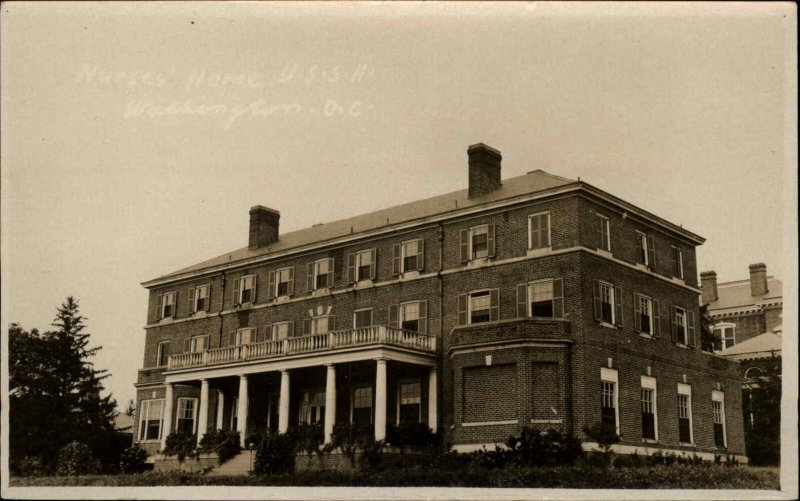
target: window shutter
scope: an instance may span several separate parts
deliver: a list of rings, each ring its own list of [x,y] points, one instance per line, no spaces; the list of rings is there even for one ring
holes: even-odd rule
[[[460,231],[460,260],[463,264],[470,260],[469,245],[469,230],[465,229]]]
[[[371,254],[370,277],[371,281],[376,279],[377,267],[377,250],[372,248],[370,252]]]
[[[603,218],[598,215],[597,217],[598,221],[597,232],[597,248],[600,249],[606,250],[603,244],[603,234],[605,222]]]
[[[288,337],[294,337],[295,333],[295,323],[296,322],[292,321],[288,323],[287,336]]]
[[[621,327],[623,319],[623,298],[622,291],[620,287],[614,287],[615,311],[615,324]]]
[[[459,294],[457,300],[458,306],[458,325],[464,325],[468,324],[467,313],[469,294]]]
[[[529,233],[529,249],[533,249],[538,247],[539,237],[539,228],[538,217],[528,217]]]
[[[677,251],[678,251],[677,247],[671,245],[670,262],[670,271],[674,277],[679,277],[678,268]]]
[[[291,296],[294,295],[295,284],[294,277],[294,268],[293,266],[288,268],[288,276],[287,295]]]
[[[251,299],[251,303],[256,303],[257,299],[257,292],[258,276],[257,274],[253,274],[253,282]]]
[[[205,303],[205,311],[209,311],[210,309],[212,285],[211,287],[210,283],[207,287],[207,295]]]
[[[401,272],[401,244],[393,244],[393,258],[392,271],[393,275],[399,275]]]
[[[329,269],[327,281],[327,284],[329,288],[333,288],[335,283],[334,281],[335,263],[335,258],[329,258],[328,263],[329,261]]]
[[[188,304],[189,308],[188,310],[190,314],[195,312],[195,306],[194,301],[196,290],[195,292],[195,287],[191,287],[189,288],[188,297]]]
[[[500,303],[499,298],[499,289],[492,289],[490,292],[490,321],[499,320],[499,307]]]
[[[237,345],[236,344],[236,331],[233,331],[229,333],[228,345],[231,346]]]
[[[695,336],[695,316],[693,311],[687,311],[688,336],[688,340],[689,346],[694,347],[696,343]]]
[[[419,327],[419,333],[423,334],[427,334],[427,301],[419,301],[419,319],[418,323]]]
[[[646,235],[647,244],[647,248],[648,260],[650,268],[655,269],[656,265],[655,259],[654,240],[653,235]]]
[[[356,281],[355,272],[356,254],[350,252],[347,256],[347,281],[350,285]]]
[[[563,318],[564,314],[564,308],[563,279],[553,279],[553,313],[554,317]]]
[[[594,307],[594,316],[596,321],[602,321],[602,303],[600,282],[597,280],[593,280],[593,293],[594,301],[593,299]]]
[[[417,266],[417,271],[422,271],[424,268],[424,243],[425,243],[424,239],[419,239],[418,242]]]
[[[675,311],[675,307],[672,305],[669,306],[670,319],[671,329],[671,334],[673,343],[678,343],[677,332],[677,325],[675,317],[676,317]]]
[[[307,292],[311,292],[315,290],[314,283],[314,278],[315,280],[314,273],[315,264],[316,263],[312,262],[307,264]]]
[[[335,331],[336,329],[336,317],[332,315],[328,317],[328,330],[331,331]]]
[[[517,317],[523,318],[528,316],[528,307],[527,288],[527,284],[520,284],[516,286],[517,302]]]
[[[495,234],[495,224],[488,224],[487,239],[488,257],[492,258],[496,255]]]
[[[238,305],[240,301],[240,289],[241,279],[237,278],[234,282],[234,292],[233,290],[234,298],[233,303],[234,305]]]
[[[398,328],[399,326],[399,305],[389,305],[389,327]]]
[[[651,302],[653,313],[652,326],[653,324],[653,337],[657,338],[660,337],[661,329],[661,318],[660,305],[657,300],[651,300]]]
[[[307,318],[303,320],[303,324],[302,333],[303,335],[307,335],[311,333],[311,319]]]
[[[158,294],[157,297],[155,316],[155,321],[159,321],[161,319],[161,315],[163,310],[163,294]]]
[[[184,340],[184,353],[186,353],[190,351],[191,349],[191,340],[190,338]]]
[[[276,284],[275,286],[276,276],[276,271],[270,271],[268,275],[268,285],[267,298],[271,300],[275,295]]]
[[[634,297],[634,323],[636,332],[641,332],[642,328],[641,321],[641,310],[640,297],[638,294],[634,294],[633,299]]]

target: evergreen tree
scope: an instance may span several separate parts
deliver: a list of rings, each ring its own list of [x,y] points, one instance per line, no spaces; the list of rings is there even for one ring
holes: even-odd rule
[[[713,328],[714,322],[708,312],[708,304],[704,304],[700,306],[699,315],[701,339],[701,349],[704,351],[711,352],[721,348],[721,341],[719,336],[714,332]]]
[[[780,438],[782,383],[781,357],[773,355],[771,358],[764,360],[760,366],[764,370],[763,375],[750,382],[743,392],[743,412],[745,419],[745,435],[746,451],[751,463],[755,465],[780,465]]]

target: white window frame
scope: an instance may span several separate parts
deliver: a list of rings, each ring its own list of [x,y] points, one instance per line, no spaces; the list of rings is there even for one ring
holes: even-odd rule
[[[237,329],[235,336],[235,341],[234,345],[237,346],[254,343],[257,336],[257,328],[253,327],[248,327],[244,328]],[[248,332],[250,333],[249,338],[247,343],[243,342],[245,336],[243,335]]]
[[[602,310],[603,298],[603,291],[605,287],[607,289],[611,307],[611,319],[609,323],[604,320],[600,320],[604,323],[612,325],[616,325],[616,305],[615,288],[613,284],[602,280],[598,280],[600,289],[601,305]]]
[[[722,427],[723,441],[723,447],[727,448],[728,445],[727,440],[727,429],[725,409],[725,395],[723,391],[717,390],[712,390],[712,424],[715,417],[713,407],[713,403],[720,403],[720,414]]]
[[[171,341],[159,341],[157,347],[157,353],[156,366],[159,367],[164,367],[168,365],[168,360],[169,356],[168,356],[165,364],[160,364],[160,362],[163,356],[163,345],[168,344],[166,345],[171,345]]]
[[[715,324],[712,329],[714,333],[719,335],[720,341],[720,350],[714,350],[720,352],[725,352],[728,348],[725,342],[725,330],[730,329],[733,334],[733,343],[732,347],[736,345],[736,324],[728,322],[723,322]]]
[[[675,317],[673,320],[677,325],[681,325],[677,320],[682,317],[679,314],[683,313],[682,314],[683,323],[682,321],[683,331],[684,335],[683,340],[677,340],[677,344],[681,346],[688,346],[689,342],[688,321],[688,312],[685,308],[674,306],[674,313]]]
[[[419,253],[421,239],[412,239],[401,242],[400,247],[400,273],[406,273],[412,271],[417,271],[416,268],[412,270],[406,269],[406,257],[417,256]],[[407,253],[407,247],[411,245],[415,243],[417,252],[411,253]],[[419,268],[419,262],[416,262],[417,268]]]
[[[600,378],[602,382],[614,383],[613,399],[615,412],[616,433],[619,437],[620,433],[619,402],[619,389],[618,372],[616,369],[601,367],[600,374]]]
[[[649,263],[649,257],[647,241],[648,234],[637,230],[635,232],[637,237],[638,243],[638,249],[641,254],[639,255],[643,257],[642,262],[645,266],[649,267],[652,263]]]
[[[290,281],[291,271],[292,267],[285,267],[275,270],[275,281],[273,295],[275,298],[288,296],[288,284],[287,287],[287,294],[279,294],[280,284],[284,283],[289,284],[291,280]],[[284,281],[281,280],[281,275],[285,273],[286,275],[286,280]]]
[[[354,385],[352,389],[350,401],[350,421],[351,425],[354,422],[356,397],[356,392],[359,390],[370,389],[370,424],[374,424],[375,398],[375,392],[373,387],[369,384],[361,384],[359,385]]]
[[[199,335],[190,337],[190,353],[201,353],[206,350],[210,347],[210,335]],[[197,343],[199,339],[207,339],[203,342],[204,346],[202,350],[197,351]]]
[[[323,334],[331,332],[333,331],[330,328],[331,324],[330,319],[335,315],[319,315],[311,318],[311,323],[310,328],[311,330],[310,335]],[[323,332],[319,332],[319,322],[324,318],[326,322],[326,330]]]
[[[658,416],[658,407],[657,403],[658,399],[657,382],[657,378],[650,376],[641,376],[641,388],[644,389],[652,390],[653,400],[652,402],[654,419],[654,439],[651,439],[657,442],[659,439]]]
[[[420,318],[419,316],[420,306],[423,301],[419,300],[415,300],[411,301],[400,303],[398,310],[398,327],[402,329],[402,325],[406,320],[405,316],[408,307],[413,304],[417,305],[417,317],[416,319],[419,323]]]
[[[473,308],[472,301],[473,297],[477,294],[482,295],[478,297],[484,297],[484,296],[489,298],[489,305],[486,309],[491,318],[491,293],[492,289],[481,289],[479,290],[472,291],[467,294],[467,321],[468,325],[473,325],[472,318]],[[491,321],[487,320],[486,322]]]
[[[403,385],[417,384],[419,387],[419,404],[418,402],[419,409],[417,423],[422,423],[422,381],[418,378],[406,378],[398,380],[397,386],[396,409],[396,423],[400,424],[402,394]]]
[[[469,257],[470,261],[478,259],[485,259],[489,257],[489,247],[488,243],[489,228],[489,224],[484,224],[475,226],[469,228],[468,234],[469,238],[468,241],[469,245],[468,249]],[[474,252],[473,241],[474,236],[478,233],[479,230],[485,230],[486,238],[487,238],[486,245],[486,256],[477,257]]]
[[[611,252],[611,246],[610,223],[610,217],[598,213],[597,215],[599,219],[601,227],[601,235],[600,248],[605,251]],[[607,244],[605,247],[603,244],[603,229],[605,229],[605,235],[607,235]]]
[[[362,308],[354,310],[353,317],[353,328],[367,328],[365,327],[356,327],[356,322],[357,314],[362,312],[369,311],[371,312],[370,319],[370,326],[374,326],[374,308]]]
[[[245,290],[250,290],[255,291],[256,285],[256,274],[249,274],[243,276],[239,278],[239,295],[238,299],[239,304],[245,304],[254,302],[254,297],[251,297],[255,294],[252,294],[248,301],[243,301],[244,295]],[[245,286],[247,279],[252,279],[252,287],[246,289]]]
[[[539,284],[549,282],[551,283],[551,296],[550,300],[552,304],[555,298],[554,293],[554,285],[555,279],[543,279],[537,280],[528,283],[526,289],[527,298],[526,299],[526,306],[528,317],[533,317],[532,307],[533,309],[534,289],[535,284]],[[555,305],[552,305],[553,310],[553,314],[552,318],[561,318],[558,316],[556,316]],[[538,317],[541,318],[549,318],[547,317]]]
[[[689,423],[689,430],[690,442],[686,443],[680,442],[681,444],[694,445],[693,422],[692,397],[692,389],[691,385],[686,384],[682,383],[677,383],[677,395],[683,395],[687,397],[687,408]],[[678,419],[680,419],[680,408],[678,414]]]
[[[355,282],[363,281],[372,279],[371,272],[369,276],[363,277],[361,276],[360,272],[362,265],[362,261],[365,255],[371,260],[373,253],[374,249],[366,249],[368,250],[357,251],[355,255],[355,271],[354,269],[355,277],[354,276]],[[371,269],[377,264],[371,261],[370,264]]]
[[[170,291],[162,294],[162,302],[160,314],[160,318],[172,318],[176,317],[177,303],[177,291]],[[168,306],[172,307],[169,315],[166,314],[165,311]],[[168,298],[169,298],[171,302],[168,302]]]
[[[138,442],[153,442],[160,441],[163,432],[163,428],[165,405],[165,401],[164,397],[159,399],[149,399],[140,401],[139,413],[138,428],[137,432]],[[142,428],[142,421],[147,421],[146,417],[149,413],[150,407],[154,402],[159,402],[161,406],[161,410],[158,421],[159,421],[159,426],[157,438],[145,438],[147,434],[147,426],[145,425],[144,431]]]
[[[193,308],[193,312],[204,311],[208,308],[208,301],[210,301],[209,294],[210,288],[210,284],[205,284],[194,287],[194,299],[192,307]],[[199,299],[205,299],[206,299],[206,303],[202,309],[198,307]],[[205,295],[201,298],[200,295],[200,290],[204,291]]]
[[[639,302],[640,312],[641,310],[641,300],[647,300],[647,314],[649,321],[649,332],[645,332],[642,328],[640,331],[640,334],[652,337],[654,336],[655,326],[654,314],[653,307],[653,301],[651,297],[643,294],[635,293],[634,298],[635,301]],[[636,310],[634,306],[634,315]],[[641,319],[640,321],[640,327],[641,325]]]
[[[298,424],[304,424],[302,423],[312,424],[313,413],[320,414],[319,418],[316,422],[324,422],[324,412],[319,411],[321,408],[327,405],[326,392],[325,388],[321,389],[317,388],[305,390],[301,393],[302,398],[300,402],[298,417]],[[322,393],[322,403],[316,402],[314,397]],[[307,417],[308,421],[303,420]]]
[[[684,279],[684,268],[683,255],[682,248],[673,245],[673,251],[675,254],[675,259],[677,267],[678,275],[675,277],[682,280]]]
[[[181,418],[181,404],[189,401],[193,401],[192,408],[192,430],[190,430],[190,433],[195,434],[197,429],[198,423],[197,419],[198,411],[198,399],[191,397],[178,397],[176,403],[176,410],[174,419],[173,428],[176,432],[178,429],[178,422]]]
[[[272,341],[277,341],[282,339],[289,339],[289,333],[291,321],[284,321],[282,322],[277,322],[272,324],[270,331],[270,336]],[[281,326],[286,326],[286,336],[283,338],[279,338],[279,330]]]
[[[528,215],[528,250],[532,250],[539,249],[548,248],[552,247],[551,222],[551,215],[550,211],[544,211]],[[546,216],[547,220],[547,245],[537,246],[539,247],[533,247],[532,228],[533,230],[532,223],[533,219],[541,216]]]
[[[326,281],[327,281],[327,277],[332,270],[333,266],[333,258],[325,258],[314,261],[313,268],[313,278],[312,283],[314,291],[318,290],[322,290],[331,288],[334,284],[326,283],[326,287],[318,287],[318,277],[321,275],[320,270],[322,264],[327,262],[328,270],[324,274],[326,277]]]

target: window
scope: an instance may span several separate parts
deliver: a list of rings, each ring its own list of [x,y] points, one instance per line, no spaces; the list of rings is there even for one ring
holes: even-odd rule
[[[598,214],[599,230],[599,235],[600,249],[607,251],[611,251],[610,238],[610,221],[608,217]]]
[[[239,346],[248,344],[256,342],[256,328],[242,328],[244,329],[239,329],[233,333],[234,337],[233,337],[231,345]]]
[[[598,280],[595,280],[593,285],[594,293],[594,308],[595,320],[606,324],[621,325],[622,321],[622,294],[619,287],[615,287],[610,283]]]
[[[395,244],[393,250],[393,274],[397,275],[403,273],[414,271],[420,271],[423,269],[424,243],[424,239],[416,239],[414,240],[406,241],[399,244]]]
[[[197,400],[193,398],[178,398],[177,421],[176,432],[185,432],[191,434],[195,432],[195,424],[197,405]]]
[[[161,435],[161,427],[163,416],[163,399],[157,399],[153,400],[143,400],[140,405],[139,419],[140,423],[139,430],[139,441],[159,440]]]
[[[401,328],[405,330],[420,332],[420,323],[421,319],[420,312],[420,302],[402,304],[400,309],[401,319]]]
[[[561,279],[548,279],[533,282],[526,284],[521,284],[517,286],[517,317],[563,317],[563,283]]]
[[[726,447],[725,413],[724,408],[724,392],[715,390],[712,393],[713,419],[714,435],[715,446],[719,447]]]
[[[655,264],[655,256],[654,241],[653,237],[642,232],[637,231],[636,234],[638,250],[638,261],[648,267],[653,268]]]
[[[311,334],[319,334],[326,333],[332,330],[332,326],[333,322],[331,316],[319,316],[321,317],[316,317],[311,320]]]
[[[328,288],[333,286],[334,263],[332,258],[326,258],[309,264],[309,271],[311,272],[311,276],[309,276],[309,290],[318,290]]]
[[[238,422],[238,396],[234,396],[232,399],[231,419],[230,430],[237,430]]]
[[[471,324],[491,321],[491,302],[490,291],[471,293],[469,302],[470,316],[470,322]]]
[[[679,442],[689,444],[693,443],[692,419],[691,398],[691,386],[684,384],[678,384],[678,400]]]
[[[675,343],[682,345],[689,345],[687,322],[687,311],[678,307],[673,307],[673,329],[675,336]]]
[[[732,324],[722,324],[714,327],[714,332],[719,341],[715,343],[715,351],[723,351],[735,345],[735,326]]]
[[[256,276],[252,274],[241,277],[238,282],[238,304],[251,303],[255,301],[256,285]]]
[[[292,295],[294,292],[294,267],[289,267],[287,268],[283,268],[271,273],[271,282],[274,283],[274,291],[272,292],[275,297],[288,296]]]
[[[673,276],[680,279],[684,279],[683,256],[682,249],[676,246],[672,246],[673,275]]]
[[[209,348],[209,335],[204,336],[197,336],[193,337],[189,340],[189,346],[187,351],[196,353],[201,352]]]
[[[176,313],[176,292],[168,292],[158,296],[158,304],[157,311],[158,319],[172,317],[174,317]]]
[[[550,226],[550,212],[545,212],[536,214],[530,215],[528,219],[529,231],[529,249],[535,249],[547,247],[550,247],[551,243]]]
[[[271,336],[274,341],[285,339],[292,336],[293,332],[293,322],[280,322],[272,325],[272,329]]]
[[[416,423],[420,422],[421,416],[421,383],[417,381],[415,382],[401,382],[398,393],[399,397],[398,415],[398,420],[400,424],[411,423]]]
[[[351,419],[352,423],[360,425],[366,425],[372,423],[373,393],[372,387],[365,387],[355,388],[353,392],[353,401],[352,417]]]
[[[641,406],[642,428],[642,438],[646,440],[657,440],[657,413],[656,382],[655,378],[647,376],[641,376]]]
[[[157,362],[157,366],[167,366],[170,352],[170,341],[158,342]]]
[[[656,330],[655,313],[657,313],[657,305],[647,296],[637,294],[634,296],[635,316],[635,328],[638,332],[652,336],[656,335]]]
[[[304,392],[299,415],[299,422],[307,424],[322,423],[324,420],[326,393],[323,389],[322,391],[308,391]]]
[[[353,271],[355,275],[351,281],[371,280],[375,278],[376,254],[375,248],[370,250],[361,251],[355,254],[355,259]]]
[[[487,224],[465,229],[460,231],[460,261],[464,263],[477,259],[493,257],[495,253],[495,228],[494,224]]]
[[[354,328],[358,329],[359,328],[369,327],[373,325],[373,309],[364,309],[362,310],[358,310],[354,312]]]
[[[601,368],[601,422],[614,428],[617,434],[619,434],[618,401],[618,392],[617,388],[618,380],[618,374],[616,370],[607,368]]]
[[[209,307],[209,295],[210,285],[203,285],[195,287],[189,289],[189,300],[190,312],[206,311]]]

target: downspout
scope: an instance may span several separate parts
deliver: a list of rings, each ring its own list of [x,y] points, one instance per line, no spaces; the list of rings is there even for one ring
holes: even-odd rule
[[[223,328],[222,312],[224,309],[224,298],[226,294],[226,273],[223,269],[222,274],[222,296],[221,307],[217,315],[219,318],[219,333],[218,348],[222,348]]]
[[[443,340],[443,310],[444,312],[443,303],[444,296],[443,287],[443,279],[442,275],[443,267],[443,250],[444,234],[442,221],[438,223],[439,231],[439,243],[438,256],[439,264],[437,274],[439,289],[440,311],[440,323],[439,334]],[[441,341],[440,344],[439,350],[441,351]]]

